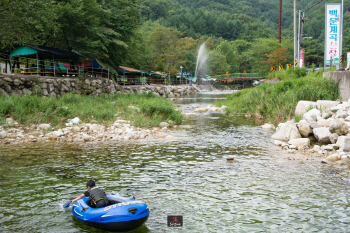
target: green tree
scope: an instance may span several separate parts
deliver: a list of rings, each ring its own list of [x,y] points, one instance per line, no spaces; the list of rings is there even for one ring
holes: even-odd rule
[[[225,55],[227,64],[229,64],[230,67],[228,71],[230,73],[234,73],[239,71],[239,65],[236,54],[234,50],[234,48],[228,41],[224,41],[219,45],[217,46],[216,50],[218,50],[223,54]]]
[[[228,63],[227,65],[226,56],[219,50],[213,50],[209,52],[208,67],[208,72],[210,76],[224,74],[229,71],[230,67]]]
[[[58,30],[57,15],[58,6],[54,0],[28,0],[24,1],[20,0],[1,0],[0,5],[0,52],[8,52],[12,50],[16,47],[25,43],[32,44],[46,44]]]

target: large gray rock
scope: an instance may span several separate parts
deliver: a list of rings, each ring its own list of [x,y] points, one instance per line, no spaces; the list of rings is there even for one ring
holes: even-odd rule
[[[313,108],[317,106],[316,102],[308,101],[299,101],[296,107],[295,114],[303,114],[307,112],[310,108]]]
[[[304,119],[309,122],[315,122],[317,121],[317,117],[321,117],[321,112],[317,109],[313,109],[307,112],[303,115],[303,119]]]
[[[329,129],[331,133],[337,133],[339,135],[344,135],[348,133],[348,126],[345,122],[345,120],[341,118],[338,118],[334,120],[330,123],[330,125]]]
[[[328,128],[324,127],[320,127],[322,128],[317,128],[313,129],[313,132],[315,137],[318,141],[319,143],[326,144],[330,144],[330,139],[331,133]]]
[[[315,103],[317,103],[317,108],[323,112],[326,111],[328,111],[333,107],[339,104],[339,102],[337,101],[321,100],[319,100]]]
[[[286,142],[293,139],[301,138],[301,136],[298,129],[293,121],[288,121],[288,122],[281,124],[280,123],[276,133],[272,135],[272,139]]]
[[[350,150],[350,136],[340,136],[338,139],[336,144],[339,145],[339,149],[344,151],[345,152],[349,152]]]
[[[302,138],[298,139],[294,139],[287,142],[292,145],[293,145],[298,148],[301,148],[310,147],[310,140],[307,138]]]

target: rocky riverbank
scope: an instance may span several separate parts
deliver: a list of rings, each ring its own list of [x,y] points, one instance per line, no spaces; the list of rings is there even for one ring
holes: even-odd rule
[[[23,126],[11,118],[6,118],[6,124],[0,126],[0,144],[12,144],[14,145],[32,143],[37,143],[58,142],[70,144],[80,144],[109,143],[134,142],[138,140],[147,139],[176,140],[177,138],[172,135],[172,130],[179,128],[172,121],[166,122],[161,122],[158,127],[148,129],[132,126],[130,121],[120,119],[109,125],[104,125],[91,122],[91,123],[82,122],[78,117],[68,120],[65,128],[55,128],[48,124],[43,124],[28,126]],[[223,112],[225,106],[218,108],[211,105],[200,109],[198,106],[190,106],[191,112],[193,113],[182,113],[188,117],[208,112]]]
[[[316,102],[304,101],[299,101],[298,105],[296,106],[295,115],[303,119],[296,123],[294,120],[279,124],[275,132],[272,136],[275,145],[279,146],[287,153],[294,153],[301,152],[307,154],[312,154],[318,157],[324,157],[326,162],[335,162],[339,164],[350,162],[350,136],[349,132],[350,122],[350,101],[332,101],[320,100]],[[274,125],[266,124],[261,128],[274,129]]]

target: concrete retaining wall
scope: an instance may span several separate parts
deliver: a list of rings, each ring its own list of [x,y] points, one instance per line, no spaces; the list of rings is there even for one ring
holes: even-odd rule
[[[345,101],[349,99],[350,99],[350,71],[335,71],[333,72],[325,72],[323,73],[323,77],[329,77],[335,81],[335,82],[339,82],[339,90],[341,97],[342,100]]]
[[[58,97],[64,94],[69,93],[88,95],[96,96],[102,93],[106,93],[113,95],[116,93],[131,93],[135,92],[142,93],[152,92],[162,97],[167,97],[172,98],[177,97],[181,97],[195,93],[197,91],[191,86],[184,85],[178,86],[150,85],[141,86],[126,86],[118,85],[115,81],[103,78],[96,79],[92,78],[80,79],[82,78],[46,77],[22,75],[10,75],[0,74],[0,95],[8,96],[11,95],[26,95],[35,94],[43,96]]]

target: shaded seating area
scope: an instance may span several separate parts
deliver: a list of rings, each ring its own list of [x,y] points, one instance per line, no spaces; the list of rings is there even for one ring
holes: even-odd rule
[[[138,70],[133,68],[123,66],[119,66],[118,69],[118,73],[119,75],[117,79],[117,82],[122,85],[141,85],[150,84],[150,73],[146,71],[142,70]]]
[[[60,77],[65,76],[69,76],[73,77],[77,76],[94,77],[101,77],[110,78],[115,76],[115,71],[97,59],[91,59],[75,51],[69,51],[51,47],[41,46],[26,45],[17,48],[11,52],[9,58],[6,62],[6,65],[8,62],[11,69],[11,73],[19,73],[32,75],[49,76]]]
[[[78,67],[80,58],[84,56],[78,53],[51,47],[39,46],[25,45],[17,48],[10,53],[10,57],[9,61],[11,69],[11,73],[17,73],[39,75],[43,76],[47,75],[52,76],[77,76],[79,73]]]

